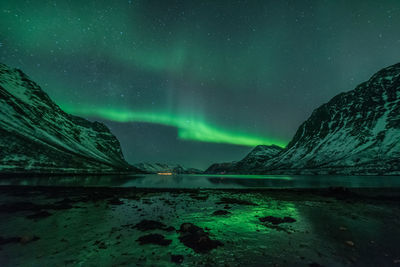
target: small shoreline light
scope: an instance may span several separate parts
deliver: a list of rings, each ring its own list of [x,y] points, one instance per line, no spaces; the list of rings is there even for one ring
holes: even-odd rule
[[[156,174],[160,175],[173,175],[173,173],[169,172],[160,172]]]

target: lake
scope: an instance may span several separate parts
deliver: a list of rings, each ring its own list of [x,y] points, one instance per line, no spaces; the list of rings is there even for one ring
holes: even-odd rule
[[[106,187],[126,187],[149,188],[212,188],[214,189],[223,188],[227,189],[232,188],[312,188],[343,187],[357,188],[372,187],[400,187],[400,176],[316,176],[294,175],[289,176],[279,175],[159,175],[128,175],[86,176],[82,175],[76,176],[55,176],[51,177],[47,176],[33,177],[14,177],[0,178],[0,186],[10,185],[29,186],[72,186],[93,187],[97,186]]]

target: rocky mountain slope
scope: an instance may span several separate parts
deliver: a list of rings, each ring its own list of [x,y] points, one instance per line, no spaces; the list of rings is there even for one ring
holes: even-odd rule
[[[203,171],[198,169],[192,168],[186,168],[178,164],[153,163],[138,163],[133,166],[147,173],[166,173],[168,172],[176,174],[196,174],[203,173]]]
[[[278,155],[283,149],[280,147],[274,145],[270,146],[263,145],[259,145],[254,148],[246,157],[241,160],[237,162],[220,163],[216,163],[210,166],[204,173],[250,173],[263,167],[263,164],[268,160]]]
[[[309,118],[300,126],[292,140],[285,149],[276,156],[270,159],[263,160],[250,171],[254,173],[296,173],[329,174],[400,174],[400,63],[381,70],[372,76],[368,81],[361,84],[351,91],[337,95],[327,103],[316,109]]]
[[[293,139],[279,156],[265,163],[265,170],[288,169],[317,170],[318,173],[324,172],[331,173],[365,173],[388,174],[400,171],[400,63],[381,70],[370,78],[367,82],[361,84],[351,91],[337,95],[327,103],[316,109],[309,118],[298,129]]]
[[[37,84],[29,79],[22,71],[10,68],[0,63],[0,173],[13,172],[64,173],[136,171],[136,169],[131,166],[124,160],[119,142],[106,126],[97,122],[91,122],[85,119],[70,115],[61,110]]]

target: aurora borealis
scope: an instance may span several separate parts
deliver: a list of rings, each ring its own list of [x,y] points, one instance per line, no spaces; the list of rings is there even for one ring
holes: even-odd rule
[[[274,144],[285,146],[300,125],[314,109],[338,93],[352,89],[378,69],[398,62],[400,57],[400,4],[398,0],[380,1],[206,1],[153,0],[141,1],[33,1],[5,0],[0,2],[0,52],[1,62],[21,69],[40,85],[65,111],[94,120],[104,121],[120,141],[127,160],[132,163],[141,161],[181,163],[185,165],[204,168],[214,162],[240,159],[256,144]]]
[[[150,112],[149,113],[107,109],[98,108],[88,109],[84,109],[64,107],[65,110],[73,114],[79,114],[83,116],[93,117],[97,116],[108,120],[120,122],[143,122],[152,123],[176,127],[178,130],[178,137],[185,140],[193,140],[197,141],[234,144],[248,146],[255,146],[260,144],[284,146],[285,144],[278,140],[269,140],[265,138],[249,135],[244,133],[232,132],[210,125],[203,121],[189,118],[175,116],[170,114],[162,113],[158,114]]]

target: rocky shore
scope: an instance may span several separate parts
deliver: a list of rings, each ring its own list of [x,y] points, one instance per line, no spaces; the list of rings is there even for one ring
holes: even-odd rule
[[[0,190],[0,266],[7,266],[170,266],[178,265],[185,266],[293,266],[387,266],[400,264],[400,189],[348,189],[344,188],[288,190],[195,190],[112,188],[19,187],[3,186]]]

